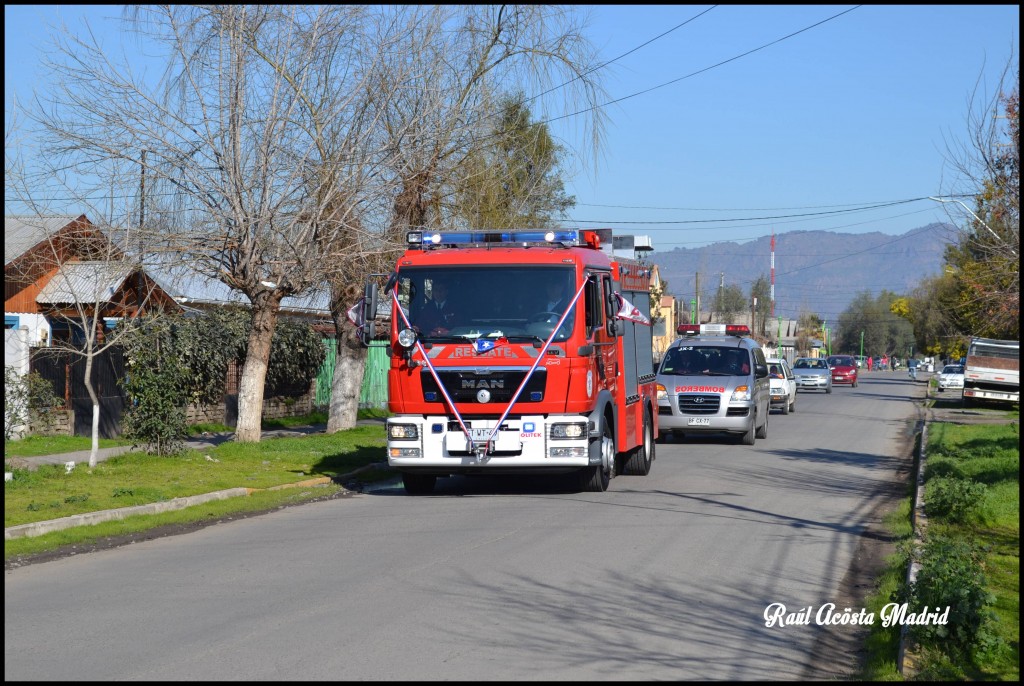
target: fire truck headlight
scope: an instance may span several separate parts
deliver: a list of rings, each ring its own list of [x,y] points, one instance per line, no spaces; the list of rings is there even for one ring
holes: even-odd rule
[[[391,423],[387,425],[389,439],[394,440],[418,440],[418,425]]]
[[[668,401],[668,396],[666,387],[662,383],[656,384],[657,398],[657,402]]]
[[[410,348],[416,343],[416,332],[411,328],[405,328],[399,332],[397,339],[399,345],[405,348]]]
[[[550,438],[555,439],[580,439],[587,435],[586,425],[579,423],[570,423],[568,424],[553,424],[551,427]]]
[[[731,397],[731,401],[747,401],[751,400],[750,388],[745,385],[740,385],[734,390]]]

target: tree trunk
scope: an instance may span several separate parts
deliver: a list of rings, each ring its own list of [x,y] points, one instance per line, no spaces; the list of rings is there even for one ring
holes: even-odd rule
[[[336,362],[332,380],[332,385],[327,432],[332,433],[343,430],[354,428],[358,417],[359,402],[368,352],[359,340],[355,327],[346,321],[340,325],[336,320],[337,342],[338,340]]]
[[[98,397],[93,387],[91,376],[94,356],[90,354],[85,356],[86,360],[84,376],[85,385],[92,403],[91,446],[89,458],[89,467],[92,468],[96,466],[98,461],[98,453],[100,406]]]
[[[279,313],[280,297],[269,294],[262,298],[256,298],[253,307],[252,327],[249,336],[246,357],[239,385],[238,404],[238,418],[235,435],[236,442],[259,442],[261,438],[262,413],[267,369],[268,369],[272,338]]]

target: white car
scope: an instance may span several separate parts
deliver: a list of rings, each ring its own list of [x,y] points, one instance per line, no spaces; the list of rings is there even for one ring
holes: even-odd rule
[[[766,361],[769,369],[770,391],[770,408],[775,409],[781,409],[783,415],[795,411],[796,391],[796,383],[794,374],[787,361],[783,358],[768,358]]]
[[[938,380],[938,392],[942,392],[947,389],[962,389],[964,385],[964,369],[962,365],[945,365],[941,371]]]

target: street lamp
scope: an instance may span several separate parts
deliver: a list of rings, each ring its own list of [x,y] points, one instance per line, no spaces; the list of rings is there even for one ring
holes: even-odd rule
[[[929,199],[941,203],[947,203],[954,202],[959,204],[966,210],[982,225],[998,240],[1002,241],[1001,237],[979,217],[963,202],[954,198],[944,198],[929,196]],[[1011,253],[1017,256],[1017,252],[1010,248],[1009,247]]]

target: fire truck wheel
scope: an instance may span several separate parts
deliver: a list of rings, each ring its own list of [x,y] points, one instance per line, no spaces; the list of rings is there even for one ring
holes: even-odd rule
[[[607,421],[602,421],[602,440],[591,445],[591,450],[600,450],[603,459],[601,464],[591,465],[579,471],[579,484],[580,490],[588,492],[603,492],[607,490],[611,477],[610,470],[603,466],[607,463],[614,469],[615,451],[615,442],[611,427]]]
[[[756,438],[765,439],[768,435],[768,421],[770,413],[766,412],[764,416],[764,421],[762,425],[756,432]]]
[[[436,481],[436,476],[432,475],[405,473],[402,474],[404,488],[409,495],[423,495],[432,493],[434,489]]]
[[[625,475],[639,475],[643,476],[649,474],[655,453],[652,421],[649,410],[644,408],[643,439],[642,444],[630,452],[621,471]]]

